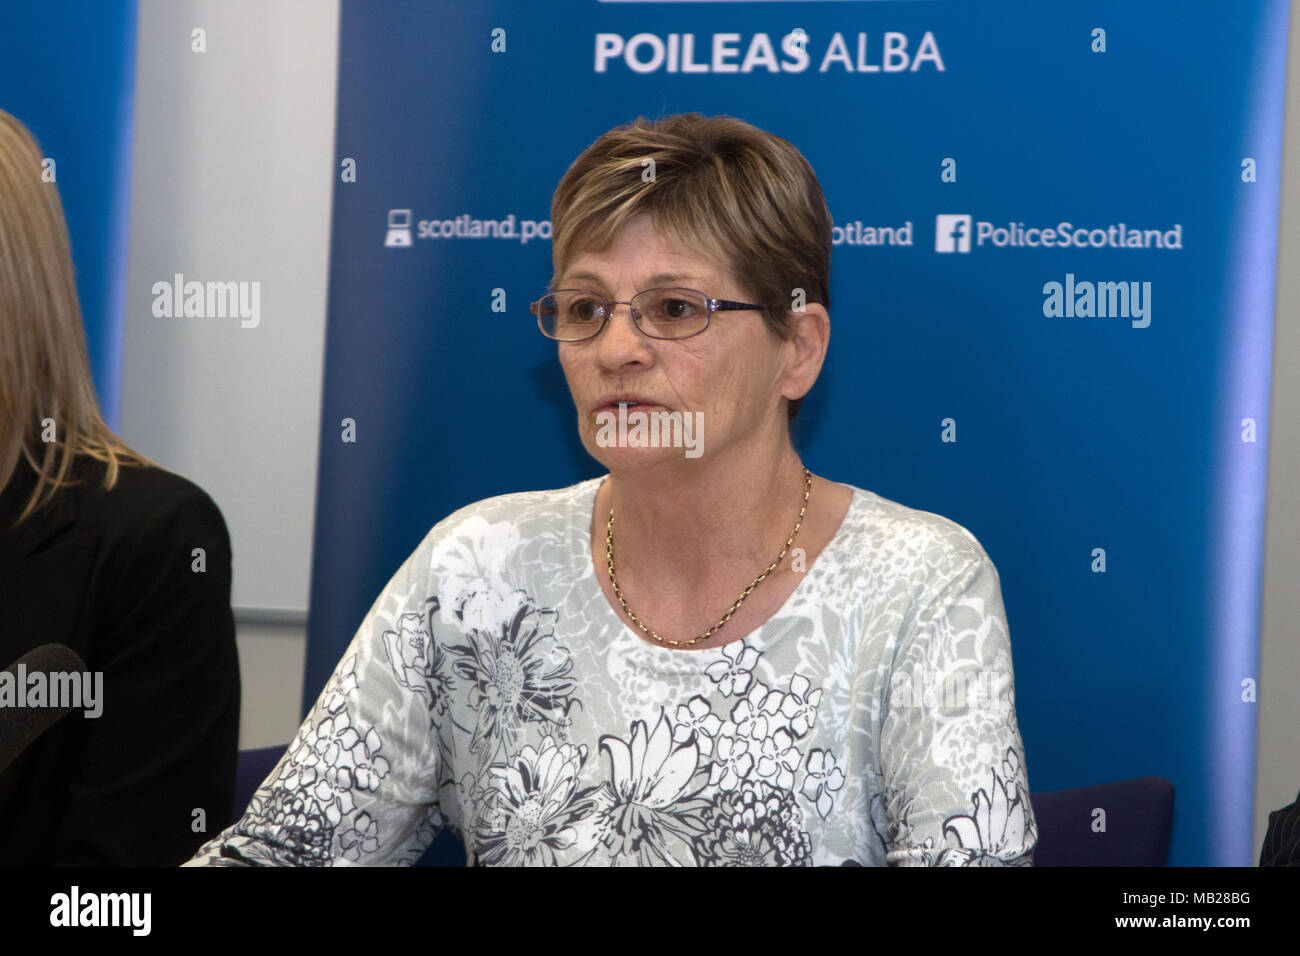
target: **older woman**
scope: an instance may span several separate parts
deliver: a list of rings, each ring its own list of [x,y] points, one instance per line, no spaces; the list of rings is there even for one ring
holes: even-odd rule
[[[565,489],[508,495],[473,503],[438,523],[381,594],[292,744],[238,823],[203,848],[192,863],[413,863],[443,825],[462,837],[474,865],[877,865],[1028,864],[1037,839],[1014,708],[1011,652],[996,569],[973,535],[949,520],[810,474],[790,442],[789,424],[820,371],[828,345],[831,217],[811,167],[791,143],[732,118],[688,114],[614,128],[591,145],[568,170],[552,200],[555,280],[532,308],[542,332],[556,341],[585,447],[610,473]],[[650,440],[652,420],[692,442]]]

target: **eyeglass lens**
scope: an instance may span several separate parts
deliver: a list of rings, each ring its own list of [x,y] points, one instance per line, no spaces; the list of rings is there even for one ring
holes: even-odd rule
[[[649,335],[660,338],[676,338],[695,334],[707,324],[709,312],[707,297],[696,291],[676,288],[665,288],[644,291],[632,297],[631,304],[638,326]],[[578,340],[597,334],[611,306],[607,299],[585,290],[562,290],[542,297],[539,308],[542,330],[550,337],[562,340]]]

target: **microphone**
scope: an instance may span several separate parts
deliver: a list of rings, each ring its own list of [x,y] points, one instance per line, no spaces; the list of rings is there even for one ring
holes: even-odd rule
[[[51,727],[77,707],[65,701],[51,701],[52,694],[46,693],[46,704],[55,703],[60,706],[5,706],[0,695],[0,775],[32,743]],[[86,668],[83,659],[69,647],[57,644],[46,644],[31,650],[0,673],[0,690],[7,682],[14,689],[19,699],[26,700],[26,675],[34,671],[75,673],[78,684]],[[47,679],[47,688],[52,688],[53,683]]]

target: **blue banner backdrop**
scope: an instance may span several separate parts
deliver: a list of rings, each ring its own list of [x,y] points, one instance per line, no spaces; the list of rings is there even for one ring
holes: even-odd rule
[[[0,33],[0,106],[25,124],[41,146],[44,156],[55,161],[56,179],[68,225],[92,372],[103,416],[112,429],[117,427],[120,396],[123,303],[125,286],[137,18],[136,0],[58,0],[37,4],[6,4],[3,29]]]
[[[614,124],[684,111],[734,115],[791,140],[813,163],[836,221],[831,347],[826,370],[800,411],[796,441],[813,471],[960,522],[980,539],[999,568],[1015,655],[1018,713],[1034,792],[1161,774],[1177,787],[1170,865],[1251,865],[1261,556],[1287,6],[1284,0],[1217,3],[1094,3],[1089,10],[1031,2],[765,3],[356,3],[342,6],[336,169],[354,159],[358,180],[336,184],[318,506],[304,709],[313,701],[380,589],[433,524],[463,504],[501,493],[563,486],[602,473],[576,438],[574,409],[554,353],[526,309],[551,277],[548,208],[553,187],[578,153]],[[510,221],[511,238],[473,237],[477,220]],[[342,419],[355,419],[357,442],[341,442]],[[493,311],[494,289],[506,290],[508,310]]]

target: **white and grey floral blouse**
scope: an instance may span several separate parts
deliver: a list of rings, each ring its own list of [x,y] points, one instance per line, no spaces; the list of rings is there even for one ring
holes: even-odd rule
[[[382,591],[281,761],[259,788],[242,819],[207,843],[187,865],[377,865],[414,863],[444,825],[464,840],[470,865],[1028,865],[1037,839],[1014,703],[1012,659],[997,570],[976,539],[959,524],[859,489],[838,532],[779,611],[744,639],[701,651],[657,647],[636,636],[616,615],[595,577],[589,534],[598,478],[568,488],[507,495],[470,504],[437,524]]]

